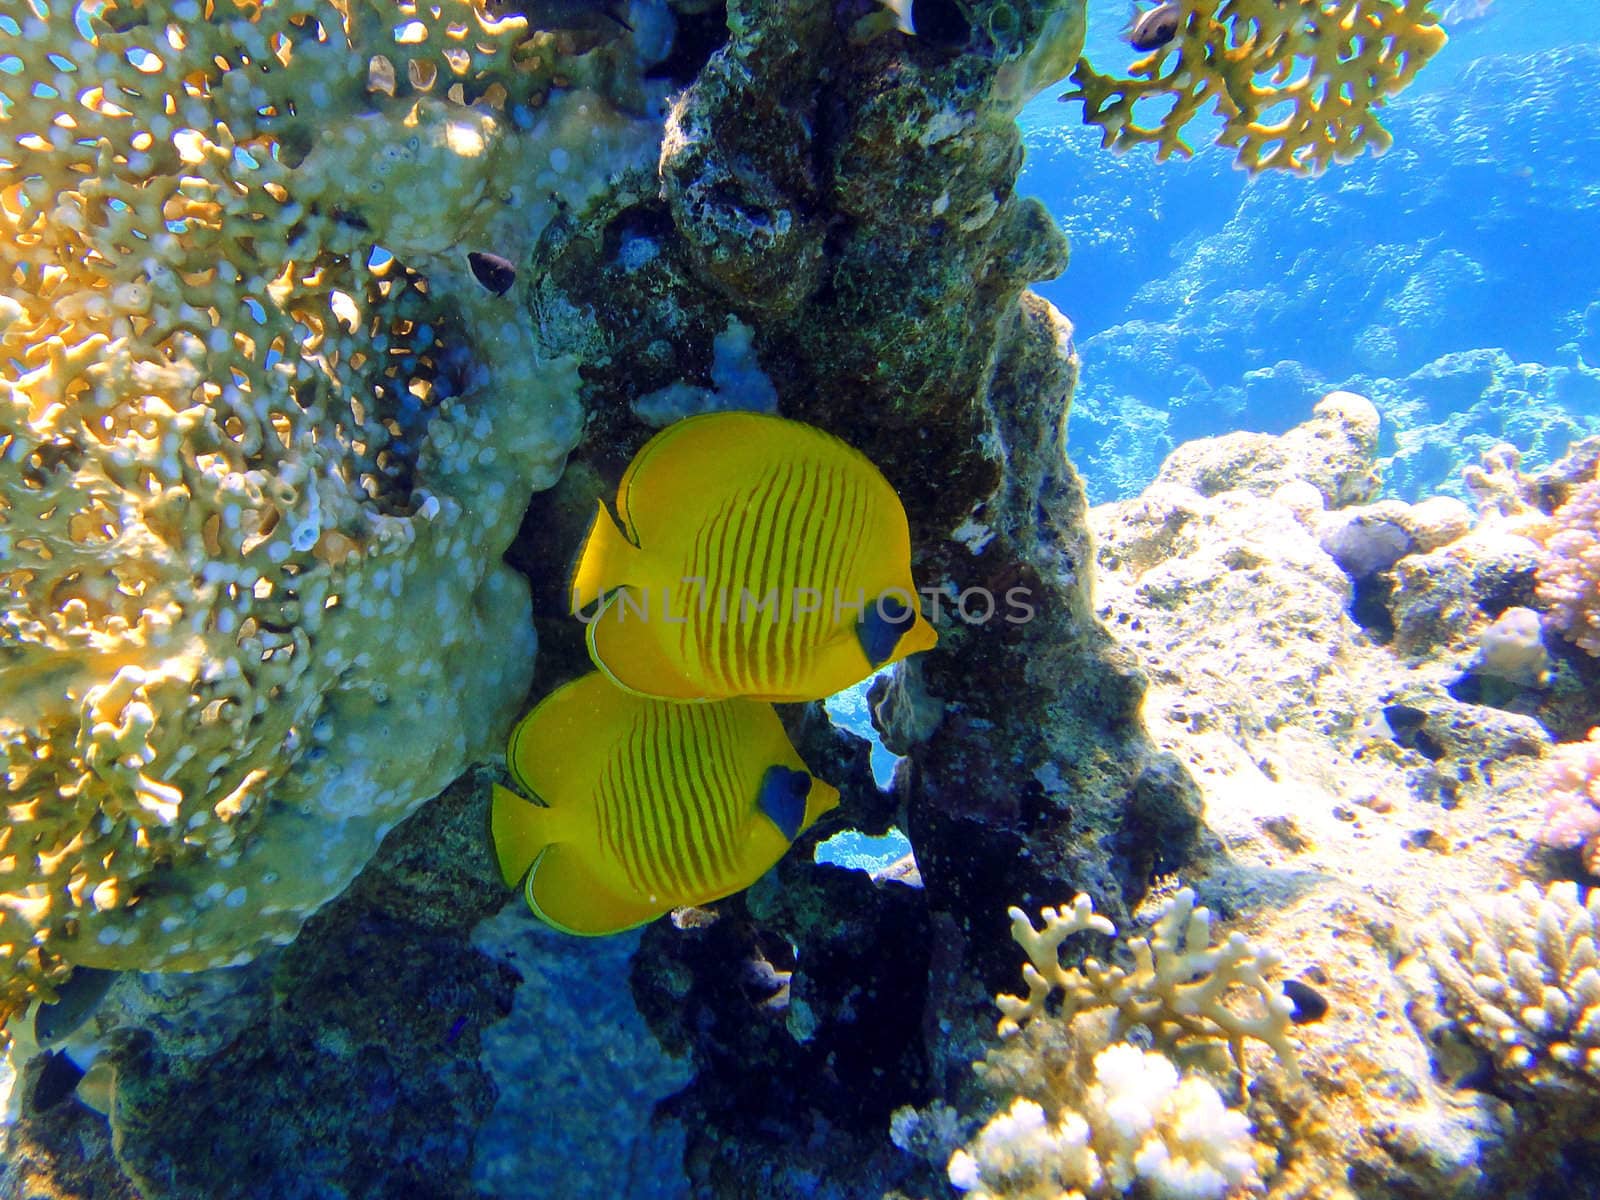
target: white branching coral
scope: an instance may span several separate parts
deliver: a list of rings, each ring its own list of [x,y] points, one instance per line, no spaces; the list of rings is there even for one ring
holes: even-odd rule
[[[1110,1038],[1118,1038],[1134,1027],[1147,1027],[1159,1047],[1175,1049],[1191,1041],[1223,1041],[1242,1068],[1245,1041],[1252,1038],[1268,1044],[1291,1075],[1298,1075],[1297,1058],[1287,1032],[1292,1024],[1293,1003],[1265,977],[1280,961],[1275,951],[1254,946],[1239,932],[1214,947],[1209,909],[1196,907],[1194,891],[1183,887],[1157,918],[1148,936],[1131,936],[1125,942],[1132,968],[1087,958],[1081,967],[1062,965],[1060,954],[1064,942],[1078,932],[1115,933],[1114,925],[1094,912],[1088,896],[1079,895],[1070,910],[1043,909],[1038,929],[1019,908],[1009,908],[1013,938],[1023,947],[1029,960],[1022,969],[1029,995],[996,997],[1003,1016],[998,1029],[1002,1037],[1013,1036],[1029,1021],[1042,1015],[1053,992],[1060,997],[1059,1019],[1066,1023],[1085,1010],[1107,1009],[1111,1015]],[[1250,1011],[1242,1012],[1228,1002],[1235,990],[1255,997]]]
[[[0,1020],[72,963],[118,968],[198,968],[234,961],[294,933],[305,916],[346,884],[388,828],[494,743],[525,692],[533,653],[525,586],[499,562],[531,490],[553,483],[580,430],[576,361],[545,350],[523,303],[477,284],[467,254],[484,249],[517,263],[556,211],[579,211],[626,169],[650,169],[660,124],[624,116],[519,18],[494,23],[465,0],[205,0],[73,4],[26,0],[0,11],[0,450],[0,738],[7,820],[0,832]],[[640,110],[638,64],[586,68]]]
[[[1065,1109],[1052,1119],[1038,1103],[1019,1096],[1008,1109],[988,1122],[970,1146],[953,1154],[947,1169],[952,1183],[976,1200],[1088,1198],[1129,1194],[1134,1191],[1161,1200],[1224,1200],[1260,1183],[1255,1158],[1257,1148],[1247,1116],[1227,1106],[1213,1084],[1196,1074],[1182,1077],[1167,1057],[1121,1042],[1103,1049],[1093,1060],[1094,1077],[1078,1109]]]
[[[1576,883],[1562,881],[1542,889],[1527,880],[1514,891],[1501,893],[1481,904],[1441,913],[1425,942],[1425,959],[1437,982],[1444,1009],[1471,1041],[1488,1051],[1509,1080],[1543,1088],[1569,1089],[1591,1093],[1600,1086],[1600,892],[1581,893]]]

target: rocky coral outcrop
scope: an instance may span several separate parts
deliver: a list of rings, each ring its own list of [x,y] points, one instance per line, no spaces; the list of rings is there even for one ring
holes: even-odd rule
[[[1477,1090],[1439,1046],[1443,1022],[1433,1017],[1427,972],[1392,967],[1449,913],[1464,914],[1520,876],[1543,871],[1536,844],[1549,733],[1526,713],[1551,713],[1549,682],[1530,678],[1493,696],[1461,685],[1481,663],[1482,638],[1504,612],[1530,601],[1537,544],[1520,538],[1529,554],[1507,559],[1502,538],[1516,538],[1492,504],[1463,532],[1456,508],[1370,504],[1340,490],[1319,459],[1289,454],[1318,429],[1362,430],[1372,410],[1346,402],[1244,455],[1239,435],[1188,445],[1174,461],[1191,464],[1134,500],[1095,509],[1100,613],[1151,675],[1145,716],[1157,741],[1193,770],[1216,847],[1181,878],[1256,941],[1291,949],[1286,966],[1331,1001],[1327,1018],[1304,1031],[1302,1056],[1314,1119],[1296,1137],[1337,1135],[1333,1164],[1311,1155],[1288,1177],[1268,1180],[1272,1194],[1296,1194],[1320,1173],[1365,1195],[1402,1195],[1419,1186],[1453,1197],[1500,1195],[1513,1185],[1509,1164],[1543,1145],[1548,1121],[1535,1112],[1517,1115],[1490,1090]],[[1406,537],[1389,564],[1336,559],[1324,535],[1370,509]],[[1501,472],[1506,509],[1523,504],[1521,478]],[[1349,467],[1374,467],[1374,439],[1365,436]]]

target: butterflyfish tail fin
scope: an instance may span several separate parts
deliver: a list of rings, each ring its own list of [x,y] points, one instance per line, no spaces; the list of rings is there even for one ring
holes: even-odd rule
[[[598,502],[596,516],[582,547],[571,590],[572,613],[576,613],[599,600],[605,592],[626,582],[625,573],[627,565],[638,549],[627,538],[602,502]]]
[[[498,867],[506,884],[511,887],[517,887],[552,840],[548,827],[549,810],[526,799],[496,783],[492,788],[491,819],[491,834]]]

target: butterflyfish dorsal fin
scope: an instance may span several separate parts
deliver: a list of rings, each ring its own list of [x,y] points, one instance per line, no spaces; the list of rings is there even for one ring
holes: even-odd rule
[[[591,673],[565,684],[545,697],[514,726],[508,742],[507,765],[516,785],[554,811],[569,806],[572,797],[594,778],[612,753],[610,742],[631,701],[599,675]]]

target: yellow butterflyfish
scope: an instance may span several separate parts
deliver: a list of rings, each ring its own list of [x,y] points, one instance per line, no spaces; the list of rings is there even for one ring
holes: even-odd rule
[[[885,665],[934,646],[938,635],[920,613],[911,572],[909,531],[905,511],[891,485],[864,455],[822,430],[781,418],[744,411],[695,416],[668,427],[645,444],[622,477],[617,500],[618,527],[602,504],[583,548],[573,586],[574,612],[601,601],[586,630],[591,659],[617,686],[643,695],[684,701],[742,697],[775,701],[813,701],[850,687]]]
[[[616,688],[601,673],[591,673],[556,690],[518,723],[510,738],[507,763],[516,784],[543,803],[535,803],[498,784],[493,789],[491,829],[498,865],[508,886],[522,885],[528,905],[544,922],[569,933],[598,936],[633,928],[680,906],[703,904],[746,888],[778,861],[796,837],[839,802],[838,790],[812,776],[792,746],[772,705],[743,699],[690,705],[645,698]]]

